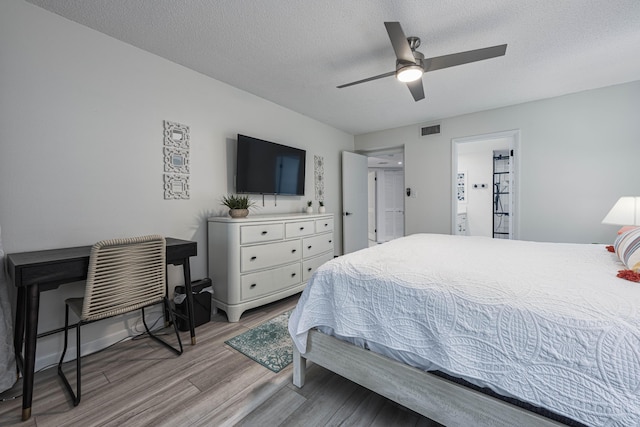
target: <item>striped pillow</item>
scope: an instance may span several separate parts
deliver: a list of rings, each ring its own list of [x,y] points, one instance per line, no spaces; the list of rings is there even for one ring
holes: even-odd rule
[[[630,270],[636,272],[640,272],[640,227],[626,232],[618,236],[614,244],[615,251],[622,263]]]

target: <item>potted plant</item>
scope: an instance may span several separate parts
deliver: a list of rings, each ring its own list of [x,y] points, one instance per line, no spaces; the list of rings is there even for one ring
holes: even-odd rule
[[[308,201],[307,202],[307,206],[306,211],[307,213],[311,213],[313,212],[312,201],[310,200]]]
[[[318,212],[321,213],[325,213],[326,207],[325,209],[324,203],[325,202],[321,200],[321,201],[317,202],[319,203],[319,207]]]
[[[231,194],[223,196],[221,200],[221,204],[229,208],[229,215],[233,218],[242,218],[246,217],[249,213],[249,208],[255,205],[255,202],[250,199],[248,195],[235,195]]]

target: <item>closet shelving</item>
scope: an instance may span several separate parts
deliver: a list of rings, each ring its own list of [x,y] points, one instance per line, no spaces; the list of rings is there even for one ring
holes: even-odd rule
[[[510,158],[509,151],[495,151],[493,158],[493,238],[510,239],[510,213],[509,209],[510,205]]]

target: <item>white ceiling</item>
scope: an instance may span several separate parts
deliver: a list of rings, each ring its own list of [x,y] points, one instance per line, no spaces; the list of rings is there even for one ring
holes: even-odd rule
[[[636,80],[640,79],[640,0],[628,0],[307,0],[27,0],[32,3],[120,40],[355,135],[383,129],[433,121],[447,117]],[[335,86],[395,70],[395,57],[383,21],[400,21],[406,35],[422,38],[421,52],[430,57],[508,43],[506,56],[428,73],[424,77],[425,99],[415,103],[405,85],[390,77],[343,89]]]

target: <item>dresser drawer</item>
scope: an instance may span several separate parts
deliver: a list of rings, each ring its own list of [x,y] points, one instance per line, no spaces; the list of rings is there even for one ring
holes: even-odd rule
[[[334,222],[333,218],[329,218],[325,219],[315,220],[315,229],[316,233],[320,233],[324,232],[333,231],[334,227]]]
[[[294,240],[288,241],[251,246],[241,247],[240,251],[241,255],[240,260],[241,271],[246,272],[289,263],[300,260],[302,256],[301,251],[301,240]]]
[[[300,263],[295,263],[290,265],[254,273],[245,274],[241,278],[241,297],[243,301],[252,299],[293,286],[301,282],[301,267]]]
[[[284,225],[281,223],[277,223],[273,224],[251,225],[240,226],[240,244],[257,243],[276,240],[282,240],[284,236]]]
[[[325,233],[325,234],[309,237],[303,238],[302,250],[302,254],[303,258],[307,258],[315,256],[328,251],[333,251],[333,233]]]
[[[303,281],[307,281],[317,269],[323,264],[333,258],[333,253],[332,252],[307,260],[303,261],[303,268],[302,277]]]
[[[309,221],[291,222],[285,223],[285,234],[286,238],[292,238],[305,236],[314,234],[314,220]]]

